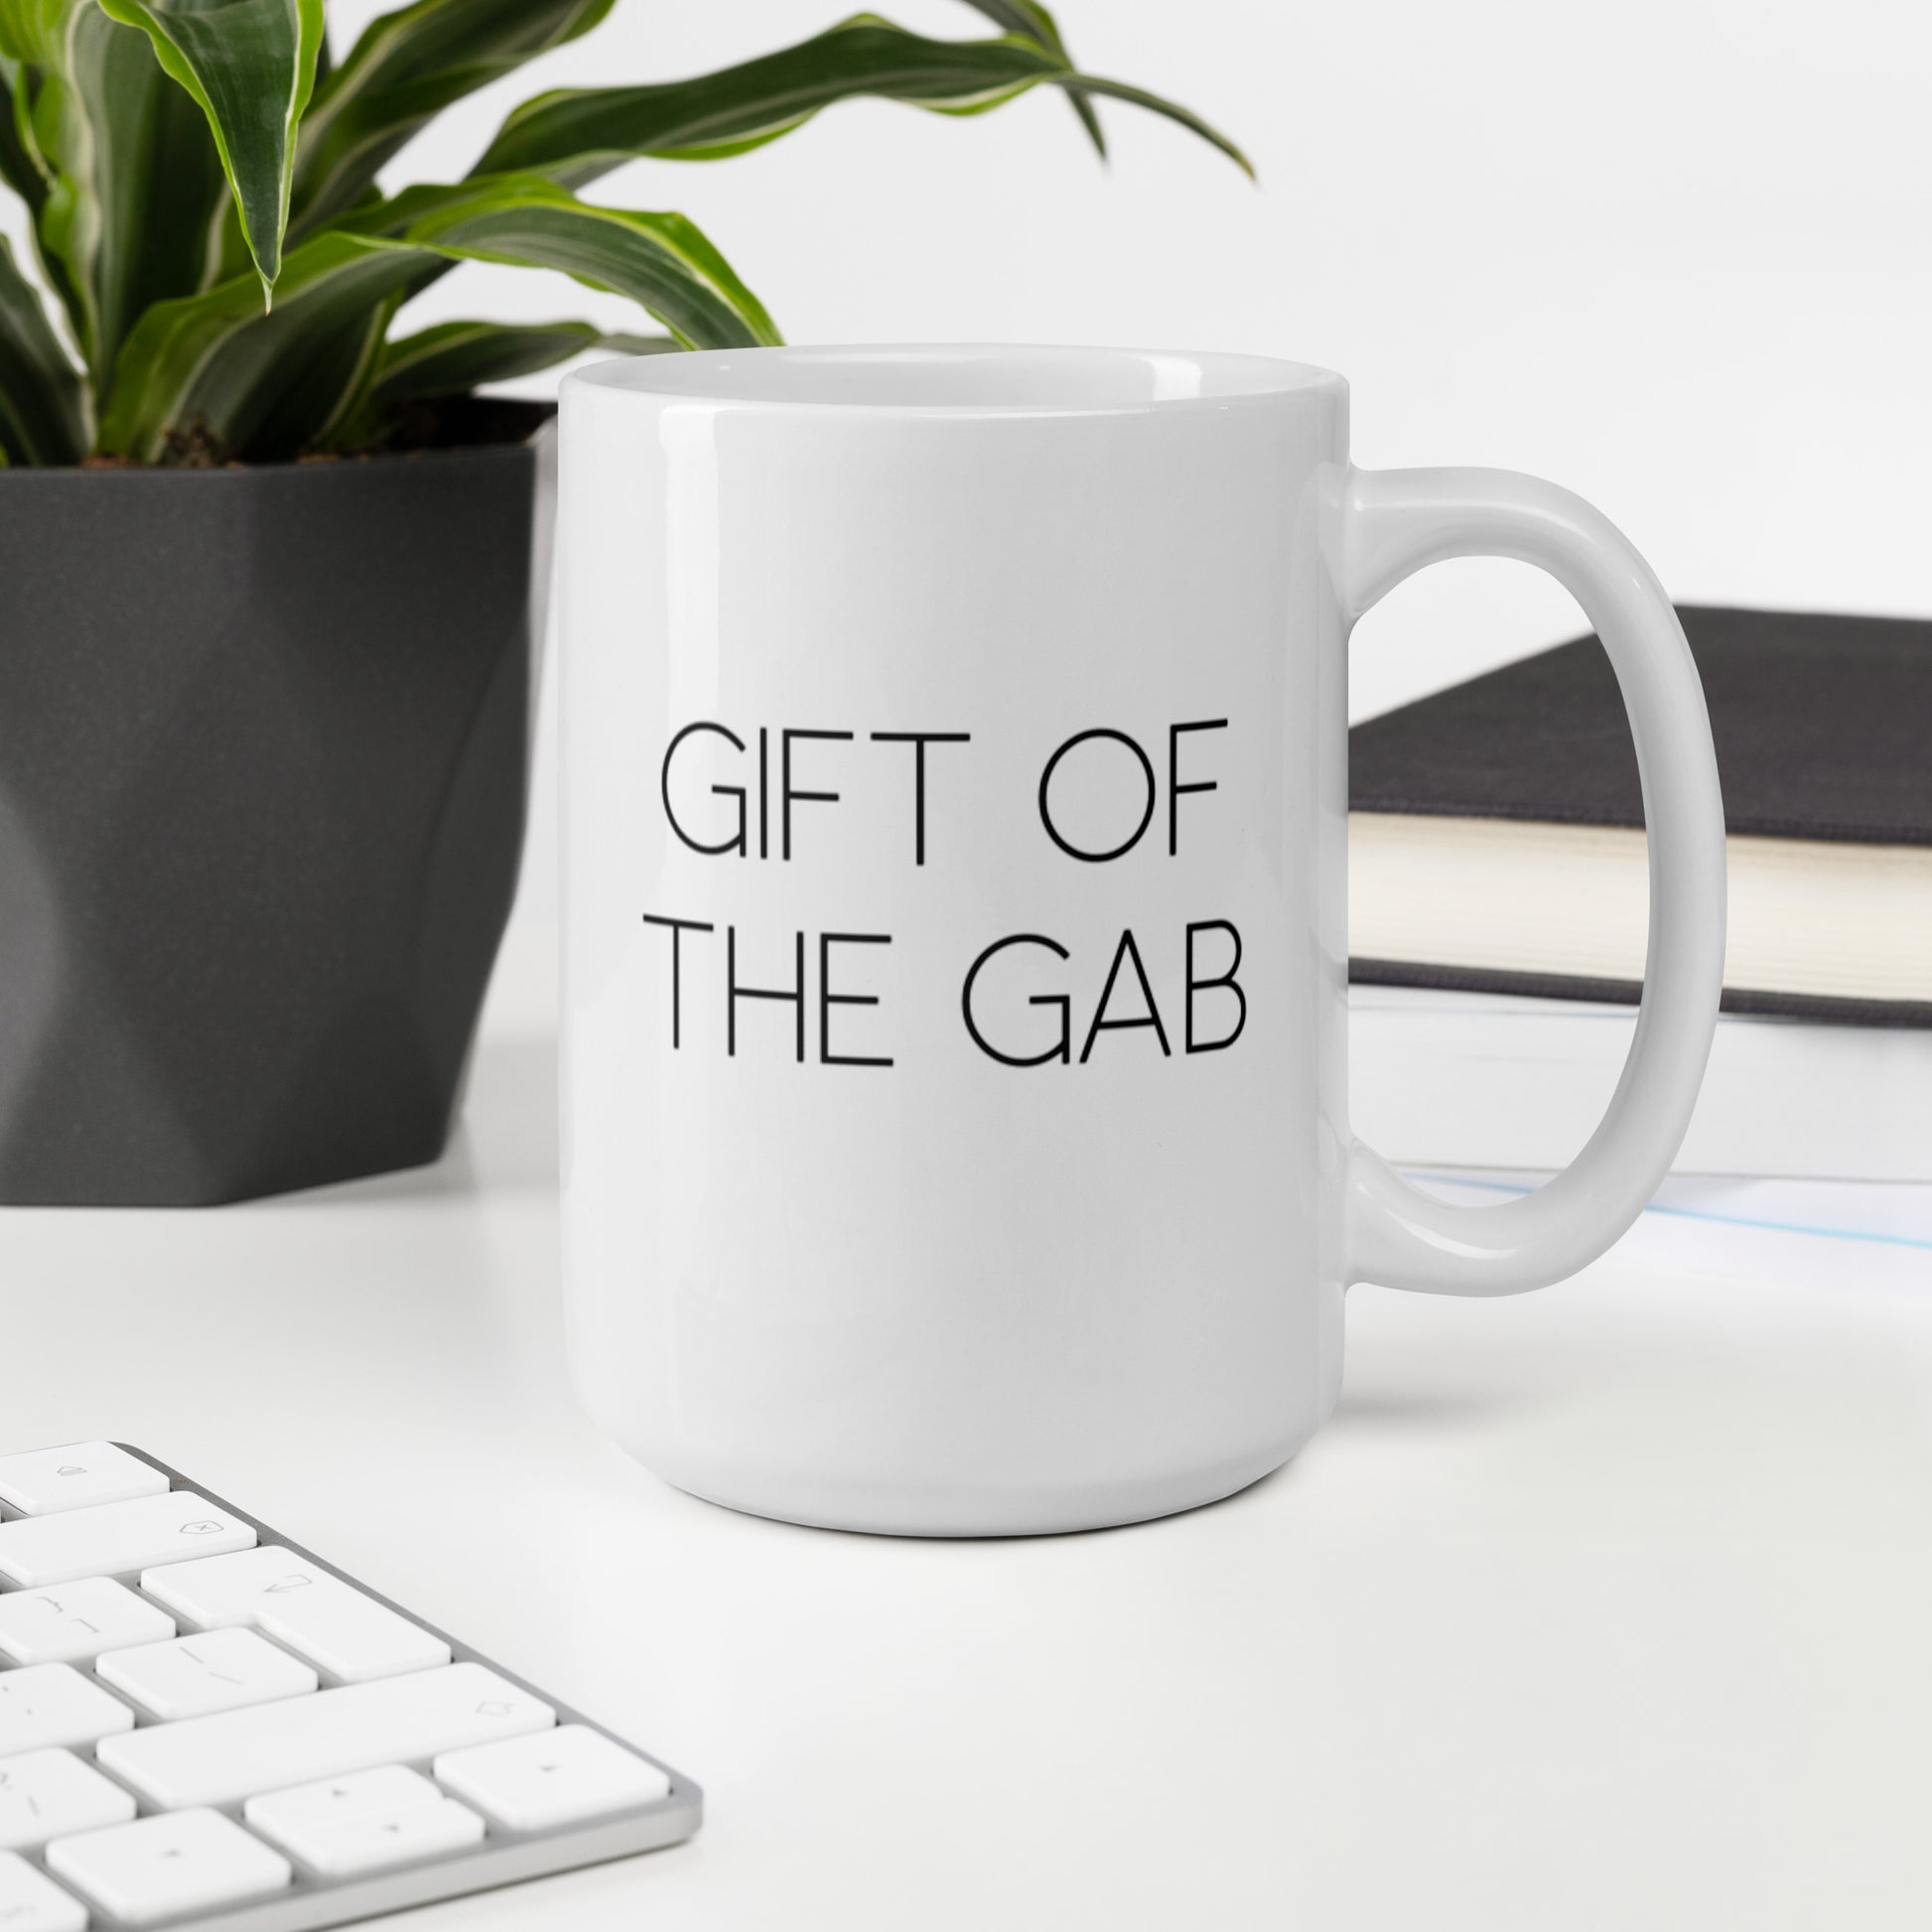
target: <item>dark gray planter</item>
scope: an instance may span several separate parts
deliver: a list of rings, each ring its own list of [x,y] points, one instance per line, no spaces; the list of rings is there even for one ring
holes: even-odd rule
[[[56,1204],[207,1204],[428,1163],[444,1149],[477,1017],[514,890],[525,809],[535,454],[527,441],[355,462],[205,471],[0,471],[0,1201]]]

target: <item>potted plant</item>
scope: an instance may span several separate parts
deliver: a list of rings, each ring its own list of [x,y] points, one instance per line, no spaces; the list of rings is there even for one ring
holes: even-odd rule
[[[438,111],[485,82],[598,25],[614,0],[421,0],[378,18],[335,65],[319,0],[0,0],[0,177],[26,205],[46,297],[0,242],[0,1201],[54,1203],[209,1203],[423,1163],[440,1155],[515,880],[524,814],[537,408],[473,393],[603,344],[634,351],[777,343],[773,322],[719,252],[683,215],[599,206],[578,192],[632,157],[716,160],[778,138],[836,100],[868,94],[973,114],[1044,83],[1062,89],[1097,147],[1096,98],[1113,95],[1167,115],[1241,157],[1184,109],[1073,69],[1050,15],[1031,0],[970,0],[1001,31],[972,41],[931,40],[863,14],[785,51],[683,82],[548,92],[513,110],[464,181],[385,192],[377,174]],[[550,268],[632,299],[663,333],[612,339],[577,321],[527,327],[464,321],[398,335],[398,306],[467,258]]]

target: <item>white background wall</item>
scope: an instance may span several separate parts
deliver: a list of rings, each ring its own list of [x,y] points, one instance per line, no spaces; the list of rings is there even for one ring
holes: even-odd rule
[[[727,164],[640,163],[597,186],[599,199],[689,212],[727,252],[793,340],[1023,340],[1239,348],[1319,360],[1352,378],[1356,459],[1372,466],[1470,461],[1542,472],[1589,495],[1631,534],[1678,598],[1932,615],[1932,16],[1919,0],[1624,0],[1619,6],[1549,0],[1060,0],[1061,27],[1087,69],[1170,92],[1229,129],[1257,161],[1259,188],[1178,129],[1116,105],[1106,109],[1113,166],[1095,162],[1062,100],[1047,92],[965,122],[875,101],[838,107],[783,143]],[[621,0],[606,26],[461,106],[405,156],[396,177],[445,178],[468,166],[507,107],[537,87],[677,77],[798,40],[839,17],[844,0],[742,0],[697,8]],[[1561,637],[1579,626],[1566,599],[1524,567],[1468,562],[1443,568],[1400,590],[1357,633],[1354,710],[1360,716]],[[422,298],[419,315],[570,316],[635,326],[624,305],[558,278],[470,265]],[[891,0],[894,17],[928,32],[974,35],[986,24],[951,0]],[[338,50],[379,9],[367,0],[332,0]],[[547,821],[538,819],[528,909],[548,907]]]

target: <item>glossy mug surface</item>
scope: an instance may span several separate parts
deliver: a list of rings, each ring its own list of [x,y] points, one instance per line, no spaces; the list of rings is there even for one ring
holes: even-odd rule
[[[1511,1293],[1571,1274],[1620,1233],[1666,1170],[1687,1122],[1715,1024],[1723,951],[1723,822],[1702,694],[1669,603],[1631,547],[1577,497],[1505,472],[1351,470],[1345,383],[1324,370],[1255,357],[1065,349],[886,347],[729,351],[602,363],[564,385],[559,535],[565,864],[564,1201],[568,1311],[576,1382],[598,1424],[669,1482],[739,1509],[846,1529],[956,1535],[1054,1531],[1151,1517],[1227,1495],[1292,1457],[1337,1399],[1344,1287],[1357,1279],[1452,1293]],[[1530,559],[1569,585],[1606,642],[1629,705],[1652,826],[1652,941],[1644,1014],[1617,1100],[1576,1167],[1527,1200],[1456,1210],[1420,1195],[1349,1134],[1346,1077],[1346,644],[1351,621],[1401,577],[1437,558],[1481,552]]]

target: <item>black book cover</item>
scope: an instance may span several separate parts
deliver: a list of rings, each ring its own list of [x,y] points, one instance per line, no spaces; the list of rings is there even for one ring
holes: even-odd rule
[[[1679,615],[1704,683],[1729,834],[1889,845],[1932,845],[1932,621],[1680,606]],[[1635,758],[1615,680],[1597,638],[1586,635],[1354,727],[1350,734],[1350,805],[1353,810],[1635,827],[1644,823]],[[1635,1001],[1635,985],[1356,960],[1351,975],[1361,981]],[[1725,1009],[1917,1027],[1932,1023],[1932,1007],[1726,991]]]

